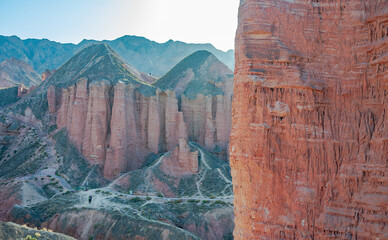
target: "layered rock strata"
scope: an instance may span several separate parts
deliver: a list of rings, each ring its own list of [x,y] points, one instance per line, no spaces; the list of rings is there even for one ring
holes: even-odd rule
[[[209,95],[205,96],[200,94],[193,100],[182,95],[181,100],[181,106],[185,121],[188,123],[188,134],[191,140],[197,142],[211,151],[218,148],[222,151],[226,151],[229,142],[229,138],[231,121],[231,94],[212,96]]]
[[[121,172],[138,169],[143,165],[148,154],[168,151],[177,145],[179,139],[187,139],[187,128],[183,118],[183,113],[178,110],[178,103],[174,92],[168,90],[163,92],[156,90],[156,95],[146,97],[135,90],[134,85],[127,85],[121,82],[113,86],[107,81],[100,81],[88,83],[88,79],[81,79],[77,84],[66,89],[58,90],[54,87],[49,88],[48,92],[49,112],[57,111],[57,125],[59,129],[66,126],[70,138],[74,144],[87,159],[92,163],[100,165],[104,170],[104,176],[110,178],[116,177]],[[61,92],[61,99],[57,102],[56,93]]]
[[[387,1],[298,1],[246,0],[240,2],[238,27],[236,39],[236,58],[230,155],[234,188],[235,226],[234,239],[388,239],[387,216],[388,191],[387,166],[388,147],[387,108],[388,77],[387,71],[388,34],[387,30],[388,20]]]

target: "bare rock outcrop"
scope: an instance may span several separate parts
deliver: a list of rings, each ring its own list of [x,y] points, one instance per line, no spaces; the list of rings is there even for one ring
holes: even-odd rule
[[[139,169],[144,163],[148,154],[168,151],[176,146],[179,139],[188,139],[187,128],[182,112],[178,111],[178,102],[173,91],[156,91],[156,95],[145,96],[135,90],[135,86],[120,82],[113,86],[107,81],[100,81],[88,83],[88,79],[80,79],[76,85],[61,90],[62,96],[60,101],[56,101],[55,95],[59,92],[55,87],[50,87],[48,93],[49,108],[51,113],[57,110],[57,124],[58,128],[66,127],[70,138],[74,144],[87,159],[92,163],[100,165],[104,170],[104,176],[108,178],[115,178],[122,172]]]
[[[195,99],[188,98],[182,95],[181,100],[181,106],[185,122],[187,123],[188,131],[188,135],[191,140],[195,141],[204,146],[209,150],[212,151],[218,148],[222,151],[226,152],[229,141],[229,138],[231,126],[231,103],[232,93],[228,94],[212,96],[210,95],[205,96],[201,94],[197,95]]]
[[[93,164],[98,164],[103,170],[105,177],[112,179],[124,172],[141,168],[145,163],[149,155],[170,151],[177,145],[180,139],[198,142],[209,150],[226,157],[226,151],[229,141],[232,88],[232,72],[212,54],[206,51],[199,51],[189,56],[156,82],[151,85],[141,78],[141,73],[132,67],[124,63],[116,53],[105,44],[88,47],[72,58],[64,67],[59,69],[43,84],[47,89],[47,96],[50,114],[56,115],[56,119],[58,128],[66,128],[70,139],[82,154]]]
[[[48,89],[47,93],[47,97],[49,109],[49,113],[53,114],[54,113],[59,109],[56,108],[60,105],[61,97],[62,97],[61,94],[60,90],[56,87],[54,86],[50,86]]]
[[[181,176],[187,174],[194,174],[198,172],[198,151],[191,152],[191,150],[187,143],[186,139],[180,138],[177,145],[168,155],[164,157],[161,165],[161,169],[166,173],[172,176]]]
[[[387,168],[388,145],[387,110],[387,59],[388,41],[386,28],[388,21],[387,1],[298,1],[246,0],[240,2],[239,15],[239,25],[236,38],[236,58],[230,155],[234,188],[235,226],[234,239],[388,239],[387,216],[388,191]]]

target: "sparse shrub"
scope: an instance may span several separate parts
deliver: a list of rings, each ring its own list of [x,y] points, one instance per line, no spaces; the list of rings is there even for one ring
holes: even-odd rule
[[[151,197],[146,197],[147,202],[148,201],[151,200]]]
[[[143,200],[139,197],[136,197],[129,200],[132,202],[139,202]]]
[[[32,235],[27,235],[27,237],[22,240],[37,240],[37,238],[35,237],[30,236]]]
[[[157,193],[157,196],[160,197],[164,197],[162,193]]]

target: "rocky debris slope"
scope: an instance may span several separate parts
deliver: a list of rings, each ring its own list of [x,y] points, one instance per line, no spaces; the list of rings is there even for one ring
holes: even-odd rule
[[[27,227],[28,226],[23,226],[10,222],[0,222],[0,238],[3,239],[27,239],[29,235],[31,239],[48,240],[76,240],[72,237],[68,236],[58,233],[55,233],[51,231],[39,230]]]
[[[41,81],[41,77],[34,71],[32,67],[22,60],[18,60],[14,58],[10,59],[6,59],[0,63],[0,88],[11,87],[17,85],[22,84],[28,87],[35,85],[39,85]]]
[[[326,239],[330,238],[345,239],[388,239],[387,216],[388,188],[387,169],[388,144],[387,111],[388,73],[386,73],[388,44],[387,31],[388,18],[387,1],[266,1],[246,0],[241,2],[239,12],[239,25],[236,38],[236,59],[230,152],[234,189],[236,218],[235,239]]]
[[[232,195],[230,169],[229,165],[196,144],[192,143],[187,144],[185,140],[180,139],[179,143],[173,150],[149,160],[144,168],[124,174],[112,182],[109,187],[118,191],[131,191],[135,194],[144,194],[161,195],[169,197],[185,197],[207,198],[216,197],[226,199],[231,199]]]
[[[95,239],[132,239],[136,238],[153,239],[231,239],[234,225],[233,221],[234,217],[232,204],[233,198],[230,171],[229,165],[220,160],[197,145],[190,143],[181,142],[174,150],[157,158],[143,169],[132,171],[120,177],[106,187],[84,191],[68,192],[52,196],[49,200],[27,205],[13,205],[7,219],[20,223],[26,223],[31,226],[44,227],[68,234],[79,239],[87,239],[91,237]],[[164,164],[179,159],[174,159],[177,148],[186,155],[190,154],[195,156],[199,162],[195,170],[191,168],[183,174],[177,174],[171,175],[170,169],[164,172]],[[88,202],[88,196],[93,196],[92,203]]]

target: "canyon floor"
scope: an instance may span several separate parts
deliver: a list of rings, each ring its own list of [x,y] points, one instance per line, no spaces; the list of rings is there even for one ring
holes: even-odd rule
[[[49,129],[31,120],[25,121],[11,114],[0,114],[2,140],[0,167],[0,200],[2,220],[26,224],[32,227],[45,228],[64,233],[80,239],[102,239],[106,237],[117,239],[124,237],[144,236],[148,239],[161,236],[165,239],[225,239],[232,238],[233,224],[233,193],[229,166],[193,142],[189,142],[190,149],[199,151],[198,173],[189,175],[186,185],[178,187],[172,196],[165,196],[149,187],[154,181],[163,181],[163,177],[156,177],[161,174],[160,167],[167,153],[160,154],[144,167],[138,170],[128,172],[108,182],[99,176],[99,167],[83,162],[77,150],[68,142],[64,145],[60,136],[63,131]],[[145,176],[141,184],[124,187],[122,183],[129,175]],[[127,221],[131,222],[131,227],[125,228],[119,227]],[[74,154],[71,158],[63,157],[67,154]],[[70,148],[62,149],[69,143]],[[148,228],[152,228],[154,232],[150,233]],[[92,202],[87,201],[92,195]],[[144,184],[147,180],[151,183]]]

